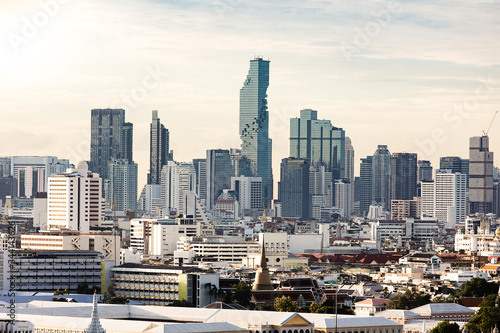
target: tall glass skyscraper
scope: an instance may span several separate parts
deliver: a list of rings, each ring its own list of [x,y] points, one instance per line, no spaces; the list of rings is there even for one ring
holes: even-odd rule
[[[378,145],[378,147],[372,158],[372,199],[374,203],[381,205],[387,209],[391,208],[390,207],[390,163],[391,155],[386,145]]]
[[[239,131],[242,142],[241,149],[241,154],[249,163],[246,173],[241,169],[243,175],[248,176],[262,177],[263,200],[265,208],[269,208],[273,197],[272,186],[269,185],[272,178],[271,151],[269,136],[269,115],[267,105],[267,90],[269,83],[269,61],[261,58],[254,58],[250,63],[250,68],[246,79],[240,91],[240,120]]]
[[[160,184],[160,182],[162,167],[167,164],[168,161],[173,160],[169,150],[169,130],[164,127],[160,122],[160,118],[158,118],[158,111],[154,110],[152,112],[152,121],[150,125],[150,171],[148,179],[148,184]]]
[[[317,120],[317,111],[308,109],[300,110],[300,118],[290,118],[290,155],[291,157],[308,159],[312,165],[321,164],[326,166],[328,171],[331,171],[333,179],[340,179],[346,177],[345,164],[345,131],[341,128],[334,127],[329,120]]]
[[[125,123],[125,111],[122,109],[93,109],[91,112],[91,170],[98,173],[102,179],[109,179],[108,174],[108,164],[117,159],[127,159],[129,163],[132,163],[132,134],[133,126],[129,123]]]

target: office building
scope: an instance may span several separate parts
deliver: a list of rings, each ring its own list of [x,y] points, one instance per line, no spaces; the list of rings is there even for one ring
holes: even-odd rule
[[[33,198],[37,192],[46,192],[45,179],[46,181],[45,173],[45,169],[39,168],[34,168],[30,166],[22,169],[18,169],[17,180],[17,193],[19,197]]]
[[[193,164],[195,168],[196,172],[196,192],[203,205],[204,205],[207,197],[207,169],[206,158],[204,159],[193,159]]]
[[[90,227],[99,227],[104,219],[104,205],[102,197],[102,181],[98,174],[90,172],[86,163],[82,162],[78,165],[78,169],[69,169],[65,172],[49,178],[48,187],[48,230],[54,229],[58,230],[67,229],[75,231],[88,232]]]
[[[115,160],[113,163],[109,164],[109,177],[111,189],[111,196],[109,204],[114,207],[114,211],[136,211],[137,207],[137,199],[138,165],[134,163],[131,163],[127,160]]]
[[[131,164],[133,160],[132,155],[132,124],[125,124],[125,110],[121,109],[93,109],[91,112],[91,154],[90,169],[94,172],[99,174],[102,179],[108,179],[108,164],[117,159],[127,159]]]
[[[481,137],[470,137],[469,164],[469,214],[482,213],[484,214],[491,213],[493,209],[493,152],[489,151],[489,136],[483,136]]]
[[[211,150],[207,150],[206,169],[206,176],[207,184],[206,188],[207,194],[207,199],[206,206],[209,210],[213,208],[219,196],[223,191],[223,189],[230,189],[231,177],[234,176],[229,151],[230,150],[216,149]],[[263,185],[264,187],[264,180]]]
[[[419,160],[417,164],[418,164],[418,182],[420,182],[424,180],[428,180],[426,181],[432,180],[433,172],[433,168],[430,162],[431,161],[423,160]]]
[[[373,175],[372,168],[373,156],[368,156],[361,159],[360,169],[359,186],[359,206],[361,216],[365,216],[368,214],[370,205],[372,204],[372,198],[373,188],[372,181]]]
[[[334,127],[329,120],[317,120],[317,111],[308,109],[300,110],[300,118],[290,118],[290,157],[308,159],[312,165],[321,164],[326,165],[328,171],[331,171],[333,179],[338,179],[345,178],[346,170],[345,168],[346,164],[345,160],[346,156],[345,147],[345,131],[341,128]]]
[[[152,121],[150,125],[150,170],[148,182],[150,184],[161,184],[161,173],[163,166],[167,164],[167,162],[172,160],[169,143],[169,131],[160,121],[157,110],[152,110]]]
[[[448,169],[443,170],[436,170],[435,175],[435,181],[430,181],[422,182],[422,216],[433,217],[442,223],[446,223],[447,227],[452,228],[458,223],[465,222],[466,216],[466,207],[467,193],[466,182],[467,176],[459,173],[453,173]]]
[[[10,170],[10,176],[14,177],[16,180],[18,179],[19,171],[30,167],[34,170],[43,170],[44,174],[43,183],[41,179],[40,182],[46,185],[49,177],[66,171],[70,167],[69,160],[65,159],[60,159],[54,156],[13,156],[9,158],[10,162],[10,167],[7,169]],[[41,188],[40,192],[46,191],[46,188]],[[7,159],[4,159],[4,163],[7,163]]]
[[[240,168],[240,175],[256,177],[261,177],[263,186],[263,196],[265,208],[270,208],[273,196],[272,189],[268,187],[271,185],[272,172],[271,155],[272,153],[271,142],[269,138],[269,115],[267,103],[267,90],[269,83],[269,61],[256,57],[250,61],[250,68],[246,79],[240,91],[240,114],[239,133],[242,141],[241,148],[241,155],[246,158],[245,162],[248,163],[248,168]],[[215,200],[211,197],[210,207],[214,204]],[[207,169],[209,164],[207,159]]]
[[[325,165],[318,164],[314,166],[310,166],[309,171],[309,191],[312,198],[312,217],[315,219],[321,219],[321,212],[322,208],[329,208],[333,206],[334,202],[334,189],[332,181],[332,172],[328,171]]]
[[[334,206],[342,210],[342,215],[341,217],[345,218],[349,217],[353,209],[353,204],[351,198],[351,184],[348,178],[341,180],[335,180],[335,195]]]
[[[386,145],[378,145],[378,147],[372,158],[372,200],[375,204],[380,205],[385,208],[389,208],[388,206],[390,202],[390,165],[391,155]]]
[[[312,217],[312,197],[309,191],[309,164],[307,160],[303,159],[290,157],[282,160],[281,165],[281,175],[278,189],[279,195],[278,199],[281,203],[281,207],[282,217],[292,218],[309,219]]]
[[[137,203],[137,210],[139,214],[143,214],[151,216],[157,216],[158,210],[163,208],[163,203],[161,199],[161,185],[157,184],[146,184],[143,189]],[[138,214],[135,215],[138,216]]]
[[[161,175],[161,196],[163,204],[163,215],[169,215],[173,212],[180,214],[185,212],[183,197],[183,192],[195,191],[196,181],[196,171],[194,165],[191,163],[181,163],[173,161],[169,161],[163,167]]]
[[[199,236],[201,232],[201,224],[192,218],[162,219],[150,219],[142,218],[140,219],[132,219],[130,223],[130,248],[134,249],[144,254],[159,256],[168,255],[172,255],[176,249],[178,240],[184,236]]]
[[[468,175],[469,173],[469,160],[454,156],[449,156],[445,157],[441,157],[440,160],[440,165],[439,169],[443,170],[446,169],[451,170],[453,174],[454,173],[459,173]]]
[[[124,122],[122,126],[122,129],[120,133],[121,137],[120,150],[120,159],[127,160],[129,164],[130,163],[133,163],[133,124],[128,122]]]
[[[214,297],[209,289],[204,286],[208,285],[219,288],[219,274],[213,273],[206,273],[197,268],[192,268],[165,266],[139,265],[137,264],[125,264],[111,269],[113,275],[112,280],[114,284],[114,289],[117,296],[122,297],[148,305],[156,305],[163,306],[168,305],[176,301],[184,300],[193,304],[197,307],[203,307],[211,303]]]
[[[14,249],[11,255],[7,255],[7,251],[0,251],[3,255],[0,256],[4,260],[0,265],[10,267],[3,275],[13,283],[17,292],[27,291],[34,292],[53,292],[59,289],[60,290],[76,291],[80,283],[86,284],[90,288],[101,288],[101,253],[96,251],[91,251],[75,250],[71,251],[65,250],[22,250]],[[9,286],[4,283],[2,290],[8,290]]]
[[[260,177],[249,177],[241,176],[239,177],[231,177],[231,189],[237,193],[237,199],[239,203],[239,208],[244,215],[246,210],[263,210],[262,187],[262,181]]]
[[[410,200],[417,195],[417,154],[411,153],[393,153],[390,159],[390,187],[391,191],[390,198],[393,200]]]
[[[404,220],[409,217],[412,218],[420,218],[422,214],[421,213],[421,197],[416,197],[411,200],[391,200],[391,220]]]
[[[15,178],[11,177],[3,177],[5,178],[0,178],[0,199],[2,203],[5,203],[6,197],[10,196],[11,197],[16,197],[17,195],[17,181]]]

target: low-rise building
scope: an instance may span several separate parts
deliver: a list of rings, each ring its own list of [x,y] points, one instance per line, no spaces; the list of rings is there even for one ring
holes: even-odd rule
[[[355,310],[356,316],[362,316],[360,317],[369,316],[374,316],[375,313],[384,311],[386,309],[387,303],[390,301],[387,299],[376,299],[370,298],[372,299],[367,299],[363,301],[355,303]]]
[[[216,300],[217,295],[213,293],[213,285],[218,290],[219,282],[219,275],[214,273],[207,273],[199,269],[195,268],[130,264],[125,264],[111,269],[113,277],[114,289],[117,296],[123,297],[149,305],[168,305],[175,301],[184,300],[192,303],[198,307],[203,307],[211,303]]]
[[[90,288],[94,287],[101,288],[101,253],[96,251],[87,251],[45,250],[12,250],[10,259],[7,251],[3,251],[0,257],[3,261],[3,274],[4,276],[2,290],[8,290],[13,283],[16,291],[54,291],[58,289],[76,290],[81,282]],[[5,277],[10,281],[10,285],[6,284]]]

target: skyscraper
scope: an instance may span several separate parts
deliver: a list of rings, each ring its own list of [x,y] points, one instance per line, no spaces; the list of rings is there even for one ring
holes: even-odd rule
[[[120,159],[129,161],[127,162],[129,163],[133,163],[133,124],[128,122],[124,123],[123,122],[121,133],[121,146]]]
[[[282,217],[308,219],[310,219],[312,215],[312,197],[309,190],[309,164],[307,160],[292,157],[283,159],[281,163],[281,169],[279,187],[278,185],[279,199],[282,206]]]
[[[466,180],[467,178],[465,174],[455,173],[448,169],[441,170],[437,169],[435,175],[435,181],[422,181],[422,215],[436,217],[439,222],[446,223],[448,227],[453,228],[456,223],[465,222],[466,216]]]
[[[366,158],[362,158],[360,166],[359,191],[360,215],[365,216],[368,214],[370,206],[372,202],[373,187],[372,180],[373,175],[372,168],[373,156],[367,156]]]
[[[195,191],[196,183],[196,171],[194,165],[191,163],[180,163],[172,161],[168,161],[166,165],[163,166],[161,176],[161,196],[163,203],[164,210],[163,211],[163,215],[169,215],[173,210],[177,213],[186,213],[184,205],[184,194],[188,192]]]
[[[432,174],[433,176],[433,169],[431,164],[430,161],[424,160],[420,160],[416,163],[418,163],[418,181],[420,182],[424,180],[431,180],[433,179]]]
[[[240,175],[248,176],[261,177],[262,181],[263,198],[265,207],[270,209],[272,198],[272,189],[269,187],[270,179],[272,179],[271,152],[269,136],[269,114],[267,104],[267,90],[269,83],[269,61],[257,57],[250,61],[250,68],[246,79],[240,91],[240,115],[239,132],[242,142],[241,149],[241,153],[248,161],[248,170],[240,170]]]
[[[48,229],[66,229],[84,232],[89,232],[89,226],[99,226],[104,219],[104,215],[102,194],[102,183],[99,175],[88,171],[88,165],[84,162],[80,162],[77,169],[68,169],[68,171],[49,178],[48,183]]]
[[[196,189],[195,191],[201,201],[200,201],[204,206],[207,196],[207,165],[206,158],[202,159],[193,159],[193,164],[195,168],[196,172]]]
[[[388,209],[390,208],[390,161],[391,155],[386,145],[378,145],[377,149],[373,156],[372,163],[372,199],[375,203],[380,205]]]
[[[206,175],[207,185],[206,189],[207,193],[207,199],[206,206],[209,210],[213,208],[219,196],[223,191],[225,189],[230,189],[231,179],[233,175],[233,170],[230,157],[229,150],[217,149],[212,150],[207,150],[206,169]]]
[[[390,178],[391,200],[412,200],[417,194],[417,154],[413,153],[393,153],[390,159]],[[388,209],[390,206],[386,206]],[[390,202],[387,202],[388,205]]]
[[[132,164],[132,124],[128,123],[125,124],[125,111],[122,109],[93,109],[91,112],[91,162],[90,169],[100,175],[102,179],[108,179],[108,164],[117,159],[126,159]]]
[[[158,110],[152,110],[152,121],[150,127],[150,170],[148,182],[151,184],[160,184],[160,182],[162,167],[168,163],[172,158],[169,148],[169,130],[164,127],[160,122],[160,118],[158,118]]]
[[[492,213],[493,197],[493,152],[489,151],[489,136],[483,136],[481,137],[471,137],[470,140],[469,163],[469,214],[480,213]]]
[[[346,153],[345,152],[345,131],[340,128],[334,127],[329,120],[317,120],[317,111],[308,109],[300,110],[300,118],[290,118],[290,155],[291,157],[308,159],[312,165],[321,164],[326,165],[328,171],[332,172],[333,179],[340,179],[346,177],[345,162]]]
[[[122,160],[115,160],[113,163],[109,164],[109,178],[111,182],[111,200],[110,204],[114,205],[115,211],[136,211],[137,207],[137,193],[138,171],[138,165],[134,163],[130,163],[126,158]]]

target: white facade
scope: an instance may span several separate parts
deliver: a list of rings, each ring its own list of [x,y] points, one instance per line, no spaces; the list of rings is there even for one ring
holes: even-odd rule
[[[134,163],[131,163],[127,160],[117,160],[109,166],[108,176],[111,182],[111,193],[108,204],[110,205],[114,205],[116,211],[136,211],[137,207],[137,189],[138,169],[138,165]]]
[[[17,179],[19,169],[23,169],[29,167],[45,170],[45,176],[44,183],[47,184],[48,178],[52,176],[63,172],[70,167],[69,160],[65,159],[59,159],[54,156],[11,156],[11,164],[10,171],[12,176]]]
[[[416,220],[412,218],[406,218],[406,221],[394,220],[383,220],[371,223],[371,239],[378,242],[383,242],[389,238],[398,239],[401,237],[408,237],[420,240],[431,240],[439,235],[439,230],[438,221],[434,219],[430,219]]]
[[[467,182],[467,175],[459,173],[453,173],[449,170],[436,170],[434,182],[422,182],[422,216],[431,216],[437,218],[439,222],[446,223],[447,227],[453,228],[456,223],[464,222],[466,218]]]
[[[238,177],[231,177],[231,189],[238,192],[238,201],[242,212],[248,209],[260,209],[263,207],[262,194],[262,177],[249,177],[242,176]]]
[[[53,234],[47,233],[25,234],[21,235],[21,249],[42,250],[64,250],[69,251],[80,250],[101,252],[101,259],[112,260],[117,266],[120,262],[120,237],[118,234],[106,233],[97,233],[85,234],[76,232],[74,233],[63,233]]]
[[[161,197],[163,204],[164,210],[163,214],[168,216],[170,211],[175,211],[178,213],[185,213],[184,201],[182,200],[184,191],[196,191],[196,169],[192,163],[180,163],[172,161],[168,161],[168,163],[163,166],[161,174]]]
[[[90,226],[100,226],[104,218],[104,204],[101,192],[102,181],[98,174],[89,172],[84,162],[79,169],[69,169],[65,172],[49,178],[48,193],[48,230],[57,230],[66,229],[88,233]]]
[[[34,198],[33,203],[33,226],[36,228],[40,228],[40,230],[46,230],[47,228],[47,218],[48,214],[47,209],[48,200],[45,196],[45,198]]]
[[[138,201],[137,209],[145,214],[156,215],[157,208],[162,208],[163,204],[161,198],[161,184],[146,184],[143,189],[141,196]]]
[[[222,261],[234,264],[240,264],[243,258],[246,258],[249,253],[258,253],[260,249],[258,242],[246,242],[242,240],[237,240],[229,238],[219,237],[181,237],[177,243],[177,251],[194,251],[199,261],[204,261],[213,262]]]
[[[344,218],[348,217],[353,210],[353,203],[351,199],[352,195],[351,194],[351,184],[342,180],[335,180],[335,195],[334,206],[338,208],[342,209],[343,213],[342,217]]]
[[[131,232],[130,247],[144,254],[160,256],[169,255],[173,254],[177,247],[177,241],[184,236],[199,236],[201,233],[201,225],[191,218],[178,218],[174,220],[140,219],[135,219],[131,220]]]
[[[472,279],[473,278],[481,278],[489,281],[489,277],[488,273],[483,272],[469,271],[459,271],[457,272],[448,272],[445,274],[441,276],[441,280],[444,281],[448,281],[457,283],[458,286]]]

